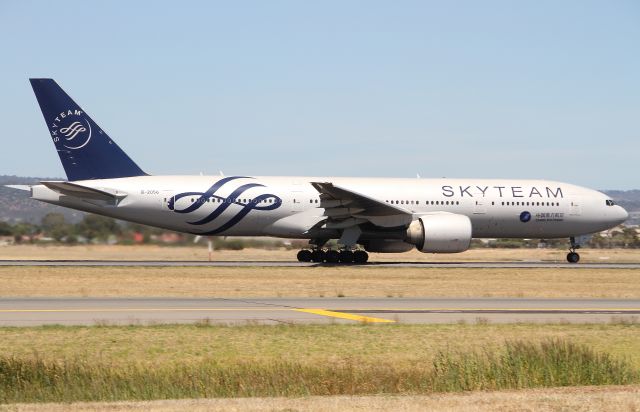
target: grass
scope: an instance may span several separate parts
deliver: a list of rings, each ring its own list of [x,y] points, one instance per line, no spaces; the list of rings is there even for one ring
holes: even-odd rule
[[[36,297],[40,296],[81,297],[138,297],[142,296],[207,297],[339,297],[490,297],[637,298],[640,294],[640,269],[525,268],[521,269],[488,268],[386,268],[365,266],[361,267],[114,267],[0,267],[0,297]]]
[[[392,324],[381,326],[355,324],[275,326],[258,325],[236,326],[203,325],[109,326],[76,326],[12,327],[0,328],[0,356],[23,358],[35,356],[49,363],[65,359],[80,359],[95,360],[119,367],[133,363],[155,366],[177,363],[182,364],[212,360],[224,364],[235,364],[247,361],[257,363],[294,359],[303,364],[321,364],[343,359],[351,359],[357,362],[406,366],[417,364],[428,365],[439,351],[465,352],[480,350],[498,350],[506,341],[523,341],[538,342],[549,339],[561,339],[583,343],[593,348],[628,360],[636,368],[640,369],[640,324],[485,324],[410,325]]]
[[[71,359],[55,362],[34,358],[0,357],[0,403],[137,400],[214,397],[293,396],[386,394],[413,394],[478,390],[493,390],[582,385],[618,385],[638,382],[638,372],[626,361],[613,358],[609,354],[596,352],[587,346],[557,339],[534,343],[520,341],[506,342],[499,351],[459,352],[442,351],[437,353],[428,368],[420,365],[396,366],[388,364],[364,363],[346,359],[320,364],[304,364],[289,360],[270,361],[262,363],[244,362],[227,365],[211,360],[151,368],[134,363],[117,367],[93,361]]]

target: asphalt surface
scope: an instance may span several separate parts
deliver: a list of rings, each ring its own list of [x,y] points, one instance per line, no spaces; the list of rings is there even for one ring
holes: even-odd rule
[[[111,261],[89,260],[0,260],[0,266],[67,266],[106,267],[110,266],[119,267],[127,266],[132,267],[306,267],[329,266],[343,266],[338,264],[303,263],[292,261],[161,261]],[[640,269],[640,263],[586,263],[570,264],[566,262],[528,261],[518,261],[516,262],[371,262],[364,265],[371,267],[424,268],[533,268],[610,269]]]
[[[327,323],[355,323],[359,322],[386,323],[451,323],[464,321],[469,323],[558,322],[574,322],[578,323],[601,322],[624,319],[631,320],[640,317],[640,299],[619,300],[613,299],[439,299],[413,298],[275,298],[253,299],[191,298],[0,298],[0,326],[29,326],[53,324],[78,325],[186,323],[205,322],[228,324]]]

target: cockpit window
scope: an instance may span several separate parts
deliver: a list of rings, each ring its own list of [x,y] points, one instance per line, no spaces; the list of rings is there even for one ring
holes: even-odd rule
[[[613,200],[607,199],[606,201],[606,205],[609,206],[614,206],[615,204]]]

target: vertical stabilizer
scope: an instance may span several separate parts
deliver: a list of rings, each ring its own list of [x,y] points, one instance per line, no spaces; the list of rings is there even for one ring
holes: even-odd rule
[[[84,110],[71,99],[53,79],[30,79],[31,84],[67,176],[70,181],[79,180],[116,178],[147,175],[135,163],[91,118]]]

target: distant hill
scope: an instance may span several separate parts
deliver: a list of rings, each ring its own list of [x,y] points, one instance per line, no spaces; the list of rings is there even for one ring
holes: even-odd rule
[[[10,223],[25,222],[38,224],[45,215],[52,212],[62,213],[68,222],[75,223],[81,221],[85,213],[33,200],[29,198],[29,192],[8,188],[3,185],[12,184],[36,184],[42,180],[66,180],[58,178],[39,178],[12,176],[0,175],[0,221],[6,221]]]
[[[0,175],[0,221],[6,221],[12,223],[23,221],[33,223],[39,223],[43,216],[51,212],[56,212],[64,214],[68,222],[75,223],[83,219],[84,213],[48,204],[30,199],[28,192],[7,188],[3,185],[12,184],[36,184],[42,180],[65,180],[58,178],[38,178]],[[602,190],[607,194],[615,201],[629,211],[631,216],[627,224],[640,225],[640,190],[631,190],[627,191],[613,190]]]

